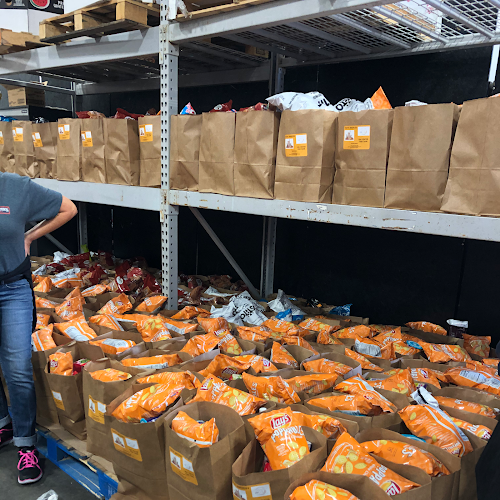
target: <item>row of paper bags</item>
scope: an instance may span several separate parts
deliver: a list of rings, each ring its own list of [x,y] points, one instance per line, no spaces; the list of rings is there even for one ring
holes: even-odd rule
[[[500,98],[467,101],[461,109],[453,103],[397,108],[393,110],[373,110],[339,113],[322,110],[284,111],[280,116],[274,112],[256,111],[235,113],[205,113],[201,116],[180,115],[172,117],[170,187],[176,189],[260,198],[431,211],[444,211],[469,214],[500,216],[500,128],[496,127],[500,114]]]
[[[0,171],[16,173],[34,178],[52,178],[61,180],[159,187],[161,182],[161,118],[157,116],[146,116],[138,120],[120,119],[59,119],[58,123],[32,123],[28,121],[0,122]]]

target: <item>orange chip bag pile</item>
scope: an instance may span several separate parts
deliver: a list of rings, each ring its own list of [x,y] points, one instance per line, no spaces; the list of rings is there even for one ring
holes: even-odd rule
[[[323,374],[319,375],[316,374],[310,375],[299,376],[287,379],[287,383],[297,392],[303,392],[309,395],[321,394],[334,386],[338,378],[337,374]]]
[[[406,369],[401,372],[391,376],[389,378],[381,380],[371,381],[369,383],[371,386],[377,389],[382,389],[403,394],[409,395],[415,392],[416,388],[410,373],[409,369]]]
[[[393,413],[397,411],[396,406],[371,387],[368,382],[359,376],[355,376],[346,380],[335,386],[336,391],[352,394],[359,394],[375,406],[379,406],[385,413]]]
[[[380,407],[373,405],[359,394],[352,395],[337,395],[319,398],[309,399],[307,403],[334,412],[336,411],[348,414],[360,416],[374,416],[379,415],[382,411]]]
[[[195,357],[210,351],[218,346],[220,339],[213,333],[208,333],[204,335],[197,335],[188,340],[185,346],[181,350],[181,352],[185,352]]]
[[[425,354],[431,363],[443,363],[451,361],[464,362],[471,359],[469,355],[465,349],[458,345],[452,344],[432,344],[420,341],[419,342],[423,349]]]
[[[492,431],[487,427],[479,424],[475,425],[457,418],[450,417],[453,423],[462,430],[466,430],[471,433],[480,438],[487,441],[491,438]]]
[[[496,395],[500,395],[500,377],[492,375],[487,372],[480,372],[464,368],[449,368],[445,373],[447,378],[450,382],[459,386],[469,387],[485,391]]]
[[[337,374],[341,376],[345,375],[350,372],[353,368],[345,364],[323,358],[321,358],[316,360],[305,362],[304,361],[303,366],[306,371],[310,371],[322,373]]]
[[[128,366],[137,367],[143,369],[160,369],[176,365],[182,363],[182,359],[176,354],[166,354],[164,355],[157,355],[148,357],[130,358],[126,358],[120,361],[123,365]]]
[[[195,375],[188,371],[182,372],[163,372],[157,373],[144,377],[138,379],[137,383],[173,384],[177,385],[180,384],[186,389],[193,390],[201,387],[201,383]]]
[[[373,481],[385,491],[390,496],[406,492],[421,485],[408,480],[377,462],[372,456],[365,452],[361,445],[351,436],[347,433],[343,433],[340,437],[328,458],[325,465],[321,470],[328,472],[337,473],[357,474],[369,477]]]
[[[278,342],[273,342],[271,352],[270,362],[275,363],[284,364],[297,369],[299,368],[299,364],[292,355],[288,353],[285,348],[283,348]]]
[[[107,382],[122,381],[130,379],[132,375],[123,371],[111,368],[107,368],[105,369],[99,370],[92,372],[90,372],[90,376],[95,380],[103,382]]]
[[[464,346],[465,350],[471,354],[475,354],[484,358],[489,356],[491,340],[491,336],[474,336],[463,333],[462,335],[464,340]]]
[[[36,329],[40,329],[48,327],[50,320],[50,315],[48,315],[41,313],[37,313],[36,316]]]
[[[186,306],[180,311],[171,317],[171,319],[176,320],[187,320],[195,318],[199,316],[202,317],[208,317],[212,314],[205,309],[199,307],[193,306]]]
[[[435,333],[441,335],[447,335],[447,331],[442,327],[438,325],[429,322],[423,321],[418,322],[409,322],[405,324],[410,328],[416,330],[420,330],[431,333]]]
[[[63,335],[70,338],[74,340],[83,342],[94,339],[98,335],[88,325],[83,317],[79,317],[79,318],[66,322],[54,324],[55,328],[59,330]]]
[[[135,341],[128,340],[107,338],[102,340],[92,341],[88,342],[92,345],[100,346],[104,353],[109,354],[116,355],[122,353],[127,350],[136,345]]]
[[[253,376],[247,373],[243,373],[242,377],[245,385],[250,394],[265,400],[288,404],[300,403],[300,398],[293,388],[283,378],[278,376],[264,377],[265,376],[259,377]]]
[[[130,301],[126,295],[123,293],[118,296],[108,301],[98,312],[98,314],[112,314],[110,315],[118,314],[122,314],[129,310],[133,307]]]
[[[113,330],[121,331],[125,330],[123,328],[115,318],[115,317],[109,314],[101,314],[90,317],[89,322],[105,327],[109,328]]]
[[[45,351],[57,347],[52,337],[53,329],[53,324],[51,324],[47,327],[36,331],[32,334],[32,345],[34,351]]]
[[[200,423],[192,418],[183,411],[179,411],[178,413],[172,421],[171,426],[172,430],[179,436],[195,444],[201,448],[206,448],[217,442],[219,437],[219,430],[215,422],[215,417],[206,422]]]
[[[159,296],[146,297],[142,303],[137,306],[136,310],[142,312],[153,312],[157,309],[161,307],[168,298],[163,296],[157,295]]]
[[[200,374],[205,377],[211,374],[224,380],[232,377],[232,375],[239,374],[252,368],[256,373],[277,371],[277,369],[271,362],[262,356],[252,355],[239,356],[231,357],[223,354],[219,354],[209,364],[206,369],[200,371]]]
[[[305,484],[295,489],[290,496],[290,500],[336,500],[340,499],[347,500],[359,500],[359,498],[353,495],[348,491],[338,487],[316,480],[312,480]]]
[[[71,352],[57,352],[49,355],[49,372],[52,374],[56,374],[66,376],[71,376],[73,373],[73,358]]]
[[[371,363],[368,359],[361,355],[355,352],[348,348],[345,348],[345,355],[349,357],[354,360],[360,364],[363,370],[367,370],[374,371],[383,372],[383,369],[377,365]]]
[[[473,413],[492,418],[496,418],[496,414],[494,410],[488,406],[477,403],[465,401],[448,397],[436,396],[435,398],[438,402],[441,405]]]
[[[356,337],[363,338],[371,338],[371,330],[368,326],[362,325],[352,327],[344,328],[339,330],[335,333],[336,337],[346,339],[356,339]]]

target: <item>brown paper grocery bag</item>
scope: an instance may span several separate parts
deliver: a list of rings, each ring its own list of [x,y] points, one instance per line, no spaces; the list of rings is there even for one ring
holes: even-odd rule
[[[32,123],[29,121],[14,121],[12,124],[13,144],[14,148],[15,164],[15,173],[33,178],[39,177],[39,166],[35,158],[34,146],[32,136]]]
[[[176,115],[171,117],[171,132],[170,173],[170,189],[193,191],[198,191],[199,181],[199,164],[201,132],[203,116],[183,115]]]
[[[336,160],[336,172],[333,190],[333,202],[337,204],[362,206],[383,207],[385,190],[387,162],[391,137],[393,110],[364,110],[366,111],[353,112],[349,111],[340,113],[338,121],[338,126]]]
[[[106,183],[105,155],[104,132],[103,118],[95,119],[81,119],[81,134],[82,174],[82,181],[98,183]]]
[[[76,181],[81,181],[81,167],[82,163],[81,158],[81,120],[69,118],[59,118],[58,123],[57,156],[56,176],[57,180]]]
[[[498,186],[500,175],[500,167],[497,162],[500,154],[500,143],[498,139],[500,102],[497,97],[468,101],[463,104],[451,154],[449,177],[445,192],[441,211],[475,215],[500,216],[500,199]]]
[[[147,187],[161,187],[161,116],[146,116],[144,117],[139,117],[138,120],[140,147],[140,185]]]
[[[249,111],[237,113],[235,135],[234,170],[235,195],[258,198],[272,199],[274,195],[274,184],[276,163],[277,143],[279,127],[279,114],[271,111]]]
[[[56,162],[57,148],[57,123],[33,123],[32,128],[32,137],[33,141],[35,158],[39,165],[40,173],[40,178],[54,178]]]
[[[138,124],[136,120],[110,118],[104,120],[105,152],[107,182],[111,184],[134,185],[139,185],[140,165],[139,140],[139,135]]]
[[[11,122],[0,121],[0,171],[13,173],[15,170],[15,163],[14,150],[13,139],[12,126]]]
[[[199,192],[217,193],[227,195],[234,195],[234,146],[236,117],[236,113],[224,112],[215,112],[211,113],[203,113],[200,144],[199,167]]]
[[[278,141],[275,182],[275,198],[287,200],[327,203],[331,203],[332,193],[332,186],[335,170],[334,160],[335,156],[335,142],[338,112],[322,110],[301,110],[299,111],[284,111],[281,116]]]
[[[428,211],[439,211],[447,182],[451,149],[459,114],[459,107],[453,103],[418,106],[399,107],[394,110],[394,116],[387,174],[385,202],[385,207],[389,208]]]

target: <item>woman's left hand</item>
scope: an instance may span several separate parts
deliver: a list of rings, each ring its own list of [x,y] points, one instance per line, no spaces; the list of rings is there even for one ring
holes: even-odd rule
[[[25,234],[24,240],[25,252],[25,256],[28,256],[30,253],[30,246],[32,242],[32,240],[28,234]]]

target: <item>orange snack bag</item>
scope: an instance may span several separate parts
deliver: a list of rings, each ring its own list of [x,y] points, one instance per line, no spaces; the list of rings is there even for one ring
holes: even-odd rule
[[[435,373],[435,370],[424,368],[411,368],[410,371],[411,376],[417,388],[423,385],[428,384],[432,385],[438,388],[442,388],[441,387],[439,380]]]
[[[496,395],[500,395],[500,377],[492,375],[486,372],[479,372],[474,370],[470,370],[466,368],[449,368],[445,373],[449,382],[461,386],[469,387],[485,391]]]
[[[136,310],[142,312],[153,312],[157,309],[161,307],[168,298],[164,296],[158,295],[159,296],[147,297],[137,306]]]
[[[167,328],[181,335],[184,335],[193,332],[198,329],[198,325],[193,323],[186,323],[182,321],[173,320],[162,316],[162,319]]]
[[[46,293],[50,291],[52,287],[52,282],[50,278],[46,277],[41,279],[33,289],[36,292]]]
[[[383,372],[383,369],[377,365],[371,363],[368,359],[361,355],[355,352],[348,348],[345,348],[345,355],[349,357],[354,360],[360,364],[363,370],[367,370],[374,371]]]
[[[423,321],[417,322],[409,322],[405,324],[410,328],[416,330],[420,330],[431,333],[435,333],[441,335],[447,335],[447,331],[442,327],[438,325],[429,322]]]
[[[196,395],[188,404],[194,403],[200,401],[208,401],[227,406],[233,409],[241,416],[248,415],[256,413],[258,409],[266,404],[266,400],[258,398],[237,389],[228,387],[223,381],[210,374],[203,382]]]
[[[91,340],[98,335],[88,325],[83,316],[67,322],[59,323],[54,324],[55,328],[59,330],[63,335],[77,341],[85,342],[86,341]]]
[[[484,358],[482,361],[483,364],[489,366],[493,367],[497,369],[500,362],[500,359],[496,358]]]
[[[279,343],[273,341],[271,352],[270,361],[273,363],[278,363],[288,365],[296,369],[299,369],[299,364],[292,355],[287,352]]]
[[[148,339],[149,342],[157,342],[170,339],[172,338],[172,335],[167,331],[160,331],[153,336]]]
[[[496,413],[491,407],[477,403],[465,401],[448,397],[436,396],[435,398],[438,402],[441,405],[449,407],[492,418],[496,418]]]
[[[371,338],[371,331],[369,327],[364,325],[356,325],[358,326],[349,327],[338,330],[335,334],[337,338],[350,339],[356,339],[356,336],[363,338]]]
[[[425,440],[426,442],[437,446],[460,458],[466,454],[472,451],[472,447],[467,437],[455,426],[446,412],[426,404],[422,405],[410,405],[399,411],[399,415],[412,434]]]
[[[289,408],[284,408],[286,409],[267,412],[255,417],[249,419],[249,423],[254,429],[257,439],[261,445],[268,459],[272,470],[280,470],[290,467],[310,453],[309,446],[303,431],[301,424],[294,421],[293,414]]]
[[[367,381],[360,376],[354,376],[336,385],[334,390],[341,392],[351,394],[360,394],[374,406],[379,406],[385,413],[393,413],[397,411],[396,406],[379,393],[373,389]]]
[[[336,331],[342,328],[340,325],[333,326],[321,322],[313,318],[309,318],[299,323],[299,326],[305,329],[314,331],[319,332],[324,332],[328,334],[332,334]]]
[[[184,371],[182,372],[163,372],[157,373],[137,379],[137,383],[150,383],[183,385],[184,389],[193,390],[201,387],[201,383],[195,375],[188,371]]]
[[[487,441],[491,438],[492,431],[487,427],[479,424],[475,425],[465,421],[451,417],[450,418],[453,423],[462,430],[466,430],[471,433],[480,438]]]
[[[386,343],[384,346],[368,338],[364,338],[356,337],[355,340],[354,350],[359,353],[369,358],[375,357],[374,358],[390,360],[395,360],[396,358],[393,345],[393,342]]]
[[[243,381],[249,392],[252,395],[265,400],[288,404],[300,403],[300,398],[293,388],[280,376],[261,377],[253,376],[247,373],[242,374]]]
[[[98,314],[122,314],[129,310],[133,307],[130,301],[126,295],[123,293],[118,296],[108,301],[98,312]]]
[[[36,324],[36,329],[42,329],[48,327],[50,320],[50,315],[48,315],[41,313],[37,313],[36,316],[37,317]]]
[[[59,305],[55,307],[55,312],[63,319],[70,320],[82,314],[83,308],[85,301],[81,293],[79,288],[75,288],[71,293],[66,296],[64,302]]]
[[[90,322],[113,330],[122,331],[124,330],[117,320],[112,315],[108,314],[100,314],[92,316],[89,320]]]
[[[159,333],[169,333],[167,326],[163,321],[163,317],[159,316],[142,316],[141,314],[141,318],[137,318],[136,325],[137,329],[145,342],[149,342],[153,337]]]
[[[112,412],[112,416],[119,420],[129,423],[139,423],[141,419],[149,420],[157,417],[164,413],[169,406],[176,401],[184,387],[180,384],[156,384],[139,391],[123,402]]]
[[[278,370],[268,359],[255,355],[249,355],[232,357],[222,354],[218,354],[205,369],[199,372],[204,378],[211,374],[223,380],[229,379],[233,375],[242,373],[251,368],[257,373],[264,372],[270,372]]]
[[[95,372],[90,372],[90,376],[95,380],[103,382],[107,382],[122,381],[130,379],[132,376],[131,374],[118,370],[111,368],[106,368],[106,369],[94,371]]]
[[[498,371],[497,368],[494,368],[486,365],[481,362],[473,360],[471,360],[466,362],[466,368],[472,370],[483,373],[487,375],[498,375]]]
[[[263,322],[261,326],[266,327],[270,329],[275,332],[285,333],[289,336],[296,336],[294,335],[303,336],[308,335],[310,332],[306,329],[294,324],[294,323],[279,319],[274,317],[267,320]]]
[[[320,331],[316,340],[318,344],[329,345],[343,345],[341,341],[338,340],[335,336],[324,331],[321,332]]]
[[[53,348],[57,347],[52,337],[53,329],[53,323],[44,328],[36,331],[32,334],[32,342],[33,350],[37,352],[49,350]]]
[[[195,357],[210,351],[218,346],[220,339],[213,333],[208,333],[204,335],[197,335],[188,340],[185,346],[181,350],[181,352],[185,352]]]
[[[333,412],[338,411],[343,413],[356,415],[375,416],[381,414],[381,408],[373,405],[360,394],[356,394],[352,395],[337,395],[319,398],[310,399],[307,403],[315,406],[326,409]]]
[[[281,343],[283,344],[290,345],[297,345],[304,348],[309,350],[314,354],[319,354],[308,342],[301,337],[295,336],[286,336],[281,339]]]
[[[415,446],[403,442],[391,440],[375,440],[366,442],[360,444],[363,449],[366,453],[371,453],[386,460],[400,464],[407,465],[411,465],[423,470],[429,475],[433,477],[450,474],[449,470],[435,457],[430,453]]]
[[[466,334],[462,334],[464,341],[464,346],[465,350],[471,354],[475,354],[485,358],[489,356],[491,340],[491,336],[474,336]]]
[[[127,350],[136,345],[136,343],[130,340],[116,339],[109,338],[109,339],[98,340],[88,342],[92,345],[100,346],[103,352],[107,354],[117,355]]]
[[[71,376],[73,373],[73,358],[71,352],[57,352],[49,355],[49,372],[52,374],[56,374],[66,376]]]
[[[397,341],[403,339],[401,331],[401,327],[393,329],[384,329],[381,331],[375,330],[377,334],[372,340],[383,346],[391,342]],[[374,332],[374,325],[370,325],[370,329]]]
[[[229,330],[219,330],[212,333],[219,339],[219,346],[221,350],[229,354],[240,355],[243,351],[241,347],[238,343],[234,336],[231,334]]]
[[[338,439],[324,466],[321,470],[328,472],[337,473],[358,474],[368,477],[384,490],[390,496],[406,492],[421,485],[419,485],[401,476],[377,462],[372,456],[365,452],[362,446],[351,436],[347,433],[343,433]]]
[[[236,327],[239,335],[242,339],[257,342],[265,342],[269,336],[270,330],[266,328],[256,327]]]
[[[337,374],[316,374],[312,375],[307,375],[299,376],[287,379],[287,383],[297,392],[303,392],[309,395],[321,394],[334,386],[338,378]]]
[[[410,346],[405,342],[402,340],[397,340],[392,343],[394,350],[395,354],[399,354],[401,356],[412,356],[419,353],[419,349]]]
[[[37,296],[35,296],[35,302],[36,308],[48,308],[53,309],[60,304],[57,303]]]
[[[101,284],[97,284],[89,287],[82,291],[82,296],[85,297],[94,297],[98,295],[100,295],[106,292],[107,291],[107,287],[106,286]]]
[[[126,366],[130,366],[137,367],[143,369],[153,369],[155,370],[165,368],[179,364],[183,362],[181,358],[176,354],[167,354],[163,355],[157,355],[148,357],[130,358],[121,359],[121,363]]]
[[[205,309],[199,307],[193,306],[186,306],[181,310],[171,317],[171,319],[176,320],[187,320],[195,318],[199,316],[202,317],[208,317],[212,314]]]
[[[320,358],[320,359],[304,362],[303,366],[306,371],[310,371],[314,372],[321,373],[337,374],[341,376],[345,375],[354,369],[351,366],[338,362],[330,360],[324,358]]]
[[[196,444],[199,448],[205,448],[210,446],[218,441],[219,431],[214,418],[213,418],[206,422],[200,423],[192,418],[183,411],[179,411],[175,418],[172,421],[171,427],[174,432],[181,437]]]
[[[431,363],[443,363],[451,361],[464,362],[471,359],[468,353],[464,349],[458,345],[438,344],[430,344],[421,341],[419,342],[423,349],[425,354]]]
[[[149,316],[141,314],[134,314],[130,313],[128,314],[113,314],[114,317],[121,322],[125,322],[130,323],[136,325],[143,322],[144,320],[152,318],[156,318],[156,316]]]
[[[392,109],[392,107],[386,95],[381,86],[380,86],[370,99],[371,100],[374,107],[374,109]]]
[[[386,379],[381,380],[371,381],[369,383],[373,388],[380,389],[389,390],[393,392],[410,395],[417,390],[410,373],[409,369],[406,369],[401,372],[397,374],[393,375]]]
[[[321,414],[317,415],[311,415],[300,412],[293,411],[294,420],[295,419],[300,422],[302,426],[311,428],[323,434],[327,439],[336,438],[342,434],[342,433],[347,431],[341,422],[333,417]]]
[[[291,493],[290,500],[336,500],[340,499],[347,500],[359,500],[359,498],[353,495],[348,491],[338,487],[316,480],[312,480],[302,486],[298,487]]]
[[[207,333],[211,333],[220,330],[230,330],[229,324],[226,319],[220,317],[216,318],[206,318],[198,317],[197,320],[200,325]]]

